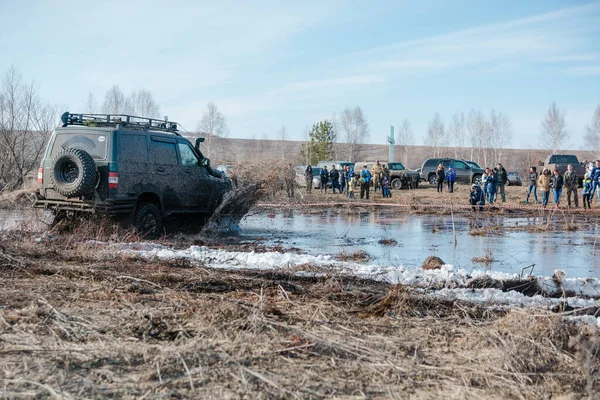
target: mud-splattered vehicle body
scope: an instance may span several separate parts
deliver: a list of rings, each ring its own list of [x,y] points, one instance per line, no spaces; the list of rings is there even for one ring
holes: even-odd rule
[[[164,219],[174,214],[185,214],[210,215],[218,206],[225,192],[231,190],[231,182],[226,175],[210,168],[210,161],[199,151],[202,139],[198,139],[195,146],[177,132],[177,123],[125,115],[83,114],[64,113],[62,117],[62,126],[55,129],[50,138],[38,174],[38,197],[34,206],[54,211],[83,211],[112,214],[128,217],[137,229],[151,237],[162,233]]]

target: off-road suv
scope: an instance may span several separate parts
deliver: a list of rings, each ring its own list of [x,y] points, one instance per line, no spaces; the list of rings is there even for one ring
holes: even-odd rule
[[[124,115],[92,114],[73,114],[66,112],[61,117],[62,126],[55,129],[50,138],[38,172],[38,194],[35,206],[56,212],[65,211],[86,211],[120,215],[128,218],[139,232],[153,239],[162,233],[164,219],[174,214],[188,213],[197,214],[211,214],[218,206],[225,192],[231,190],[231,182],[226,175],[211,168],[209,159],[205,158],[200,151],[201,138],[196,140],[195,146],[179,134],[176,122]]]
[[[484,170],[473,166],[468,162],[464,160],[448,158],[433,158],[425,161],[422,166],[421,173],[421,179],[428,181],[431,184],[436,184],[437,180],[436,171],[439,164],[441,163],[447,172],[449,166],[452,166],[456,173],[456,183],[466,183],[470,184],[475,183],[479,184]]]

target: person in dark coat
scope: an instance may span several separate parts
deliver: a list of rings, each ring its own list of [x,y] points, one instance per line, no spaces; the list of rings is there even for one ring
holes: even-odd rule
[[[326,166],[325,166],[321,169],[320,173],[321,187],[321,193],[323,193],[324,192],[326,194],[329,177],[329,173]]]
[[[583,184],[582,196],[584,208],[585,210],[586,208],[591,209],[591,203],[590,201],[592,185],[589,172],[586,172],[584,177]]]
[[[312,166],[308,165],[305,170],[304,173],[305,178],[307,187],[306,191],[309,195],[312,191],[313,183],[313,173]]]
[[[485,203],[485,195],[483,191],[479,185],[475,184],[473,184],[469,195],[469,203],[472,207],[472,210],[475,211],[475,206],[479,205],[479,210],[482,211]]]
[[[332,168],[330,172],[330,176],[332,183],[332,191],[335,195],[337,188],[340,193],[341,193],[340,185],[339,180],[340,175],[338,170],[335,167],[335,165],[332,165]]]
[[[440,163],[437,168],[436,172],[437,184],[437,192],[442,194],[443,190],[443,186],[445,179],[445,170],[442,164],[443,163]]]
[[[498,163],[496,169],[495,168],[496,174],[496,182],[497,188],[500,192],[501,198],[503,203],[506,202],[505,187],[505,185],[508,181],[506,169],[501,165],[503,164]]]
[[[564,179],[557,168],[554,168],[553,173],[550,179],[551,183],[552,192],[555,205],[556,208],[559,208],[560,200],[564,184]]]

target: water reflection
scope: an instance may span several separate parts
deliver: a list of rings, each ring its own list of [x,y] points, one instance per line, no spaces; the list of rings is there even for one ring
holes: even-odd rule
[[[427,256],[434,254],[447,262],[468,270],[485,269],[486,265],[473,263],[472,258],[484,256],[486,251],[491,252],[494,262],[488,267],[493,270],[507,272],[520,272],[524,266],[535,263],[535,273],[542,275],[552,275],[557,268],[565,270],[570,277],[600,277],[600,267],[598,257],[594,257],[594,239],[598,234],[597,225],[592,223],[587,225],[590,229],[575,231],[551,231],[531,232],[500,229],[504,226],[534,226],[565,223],[558,217],[537,216],[524,218],[488,217],[477,215],[472,218],[454,216],[454,228],[451,216],[426,216],[406,214],[394,211],[377,210],[355,213],[326,209],[321,213],[304,213],[298,210],[287,210],[266,216],[259,214],[246,217],[241,224],[243,240],[255,240],[260,237],[267,237],[269,241],[277,241],[288,247],[296,247],[313,255],[349,253],[359,250],[365,250],[375,258],[370,262],[387,265],[404,265],[408,267],[419,267]],[[393,247],[378,243],[382,239],[394,239],[399,243]],[[454,247],[454,229],[458,245]],[[473,231],[482,231],[475,234],[469,234]],[[600,239],[597,247],[600,254]]]

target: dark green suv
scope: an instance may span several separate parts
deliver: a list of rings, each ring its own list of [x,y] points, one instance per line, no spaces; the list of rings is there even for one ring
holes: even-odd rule
[[[209,160],[202,155],[199,145],[204,139],[197,139],[195,147],[177,132],[177,123],[148,118],[123,115],[93,114],[71,114],[67,112],[61,116],[62,126],[55,129],[50,138],[38,172],[38,196],[34,206],[55,211],[86,211],[129,216],[134,226],[147,237],[154,238],[162,233],[164,219],[174,214],[189,214],[209,215],[216,209],[225,193],[231,189],[231,182],[226,175],[211,168]]]
[[[456,183],[480,184],[482,175],[485,171],[481,168],[478,168],[474,166],[467,161],[461,159],[447,158],[431,158],[424,162],[421,169],[421,179],[426,181],[433,185],[437,183],[436,169],[441,162],[446,172],[451,165],[456,172]]]

